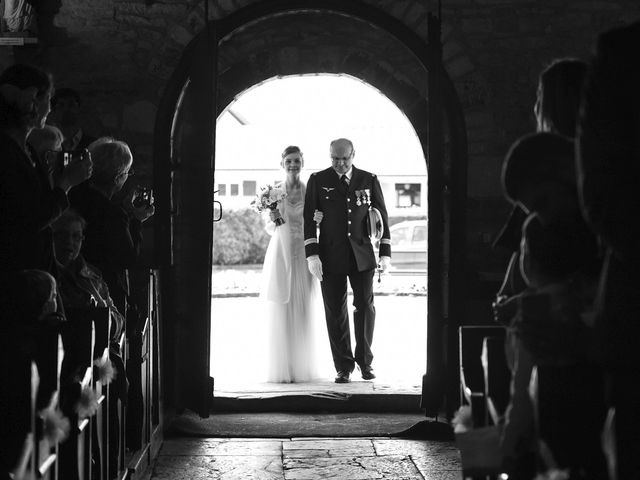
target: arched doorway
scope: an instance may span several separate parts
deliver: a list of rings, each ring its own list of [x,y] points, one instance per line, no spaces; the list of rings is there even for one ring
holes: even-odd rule
[[[345,75],[308,74],[269,79],[243,92],[217,116],[215,190],[224,212],[219,222],[214,223],[210,370],[215,382],[216,407],[237,396],[260,396],[264,393],[319,392],[330,394],[336,387],[338,393],[365,392],[378,396],[392,392],[418,394],[426,364],[426,329],[427,173],[424,152],[412,125],[398,107],[379,91],[362,80]],[[328,146],[331,139],[347,136],[356,146],[356,166],[376,173],[384,193],[392,236],[393,263],[390,271],[373,282],[377,315],[374,339],[376,382],[364,384],[354,372],[354,381],[350,386],[332,384],[335,373],[323,317],[323,306],[318,303],[314,309],[313,336],[318,378],[301,384],[275,385],[266,379],[272,346],[271,333],[263,314],[268,304],[257,296],[263,287],[262,266],[270,236],[265,230],[264,218],[249,206],[261,186],[283,180],[284,174],[279,164],[282,149],[292,143],[302,147],[305,162],[300,178],[306,183],[311,174],[329,166]],[[236,357],[240,346],[251,350],[253,357]],[[352,342],[355,346],[354,332],[351,328]]]
[[[466,175],[466,133],[461,109],[452,84],[442,65],[439,19],[429,14],[429,39],[427,43],[398,20],[373,7],[354,0],[332,0],[313,2],[289,0],[259,3],[239,10],[219,21],[213,21],[188,45],[166,91],[158,112],[154,145],[155,151],[154,172],[156,196],[157,261],[160,267],[164,334],[167,339],[165,365],[165,392],[178,408],[186,407],[207,416],[213,389],[208,367],[209,349],[211,274],[211,237],[213,217],[215,118],[237,93],[272,76],[306,73],[342,73],[361,78],[383,92],[407,115],[419,136],[427,161],[429,184],[429,290],[427,363],[429,367],[423,379],[423,406],[428,416],[436,416],[446,392],[449,411],[457,391],[455,335],[463,306]]]

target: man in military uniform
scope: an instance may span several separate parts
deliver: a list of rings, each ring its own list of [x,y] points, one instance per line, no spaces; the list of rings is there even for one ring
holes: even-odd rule
[[[387,213],[381,188],[376,175],[352,166],[355,151],[351,140],[340,138],[330,143],[331,167],[311,175],[307,185],[304,209],[304,227],[306,255],[310,272],[321,281],[326,320],[334,364],[337,372],[335,383],[346,383],[350,381],[350,375],[357,362],[364,380],[371,380],[375,378],[371,365],[373,357],[371,347],[375,322],[375,311],[373,295],[373,278],[377,264],[367,225],[370,208],[377,208],[382,218],[383,232],[379,247],[380,259],[379,265],[382,270],[389,269],[391,250]],[[347,277],[353,290],[354,322],[356,346],[354,355],[351,348],[349,321],[347,307]],[[314,214],[317,209],[323,213],[323,219],[319,226],[320,234],[317,238]]]

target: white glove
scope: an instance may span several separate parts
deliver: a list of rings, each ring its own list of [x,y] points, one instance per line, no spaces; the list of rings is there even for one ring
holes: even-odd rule
[[[383,273],[388,271],[391,265],[391,258],[388,256],[381,256],[379,262],[379,267],[382,271]]]
[[[322,263],[318,255],[313,255],[309,257],[308,256],[307,260],[309,272],[314,276],[321,282],[323,281]]]
[[[313,219],[318,226],[319,226],[323,218],[323,212],[316,209],[314,212],[314,216]]]

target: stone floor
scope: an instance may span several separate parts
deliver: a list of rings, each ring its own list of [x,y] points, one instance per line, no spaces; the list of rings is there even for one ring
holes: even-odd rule
[[[241,479],[292,480],[335,479],[345,480],[384,479],[402,480],[408,479],[449,480],[462,478],[459,452],[452,442],[442,442],[375,437],[371,438],[293,438],[271,439],[195,438],[170,438],[165,441],[158,457],[152,476],[153,480],[215,480],[219,479],[230,480]]]

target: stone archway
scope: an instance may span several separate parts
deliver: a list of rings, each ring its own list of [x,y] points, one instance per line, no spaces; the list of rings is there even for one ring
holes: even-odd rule
[[[427,351],[429,371],[423,380],[423,406],[431,416],[438,412],[445,391],[456,385],[455,349],[444,347],[455,335],[455,327],[460,318],[455,310],[463,307],[460,302],[464,237],[464,201],[466,193],[466,134],[461,109],[451,82],[443,67],[439,21],[429,15],[429,44],[395,18],[358,1],[329,0],[310,3],[303,0],[256,3],[208,25],[186,48],[181,61],[167,87],[157,116],[155,147],[155,187],[157,194],[157,255],[161,269],[165,294],[164,315],[171,318],[174,342],[168,346],[168,359],[178,380],[173,393],[178,406],[188,406],[204,414],[213,389],[208,374],[208,347],[194,348],[199,339],[208,338],[209,318],[210,270],[201,265],[210,253],[211,209],[200,207],[212,204],[214,160],[212,147],[216,114],[244,90],[273,76],[307,73],[345,73],[361,79],[379,89],[405,113],[413,125],[424,149],[429,171],[429,280],[430,290],[428,327],[430,342]],[[185,383],[190,371],[197,379]]]

